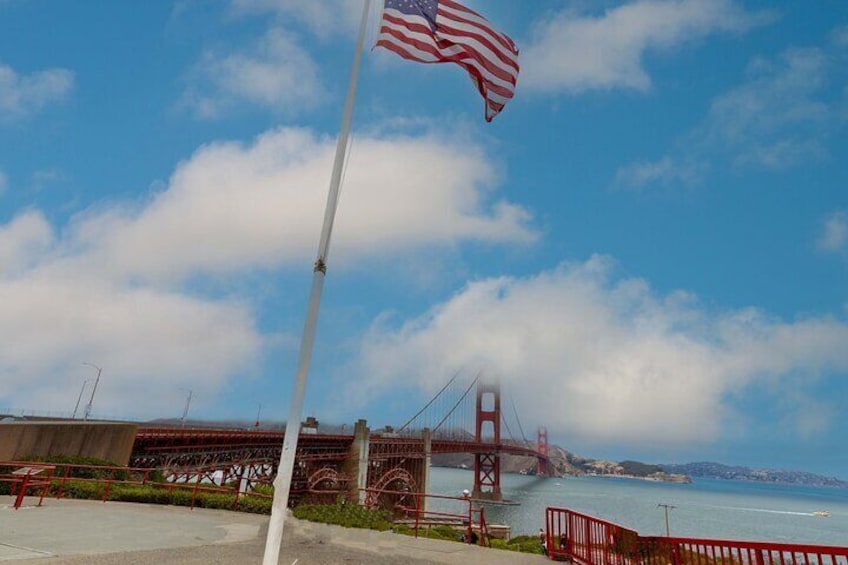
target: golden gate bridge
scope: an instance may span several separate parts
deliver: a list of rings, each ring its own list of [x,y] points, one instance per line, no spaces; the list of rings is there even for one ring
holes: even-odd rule
[[[540,427],[534,442],[526,439],[514,404],[512,414],[522,437],[515,437],[502,410],[501,388],[499,382],[483,380],[479,373],[465,387],[457,382],[457,372],[421,410],[396,430],[391,427],[372,432],[364,419],[356,423],[352,434],[320,432],[314,418],[302,425],[292,477],[291,504],[304,500],[334,500],[340,495],[372,505],[387,506],[398,503],[399,493],[426,493],[429,480],[430,457],[439,454],[469,454],[474,457],[472,499],[502,501],[500,482],[502,453],[536,459],[536,475],[548,476],[551,468],[546,428]],[[270,484],[276,475],[284,433],[280,431],[152,427],[140,426],[137,432],[130,463],[132,467],[160,469],[170,481],[232,484],[237,481],[248,491],[259,484]]]

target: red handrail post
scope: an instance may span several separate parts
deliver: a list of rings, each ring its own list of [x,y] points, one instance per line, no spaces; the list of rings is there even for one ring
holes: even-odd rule
[[[414,537],[418,539],[420,516],[421,510],[421,493],[416,493],[416,501],[415,524],[415,532]]]
[[[114,477],[114,470],[112,469],[109,473],[109,477],[107,480],[105,488],[102,502],[106,502],[108,498],[111,488],[111,484]]]
[[[24,477],[22,478],[20,488],[17,495],[14,505],[15,510],[19,509],[23,501],[25,495],[26,489],[30,479],[31,471],[28,471]]]
[[[472,501],[470,497],[467,499],[468,503],[468,522],[467,539],[470,540],[472,539],[473,527],[473,514]]]
[[[238,477],[234,491],[234,499],[231,508],[234,509],[237,507],[241,492],[244,474],[244,469],[242,469]]]
[[[71,467],[66,465],[64,468],[64,472],[61,480],[58,494],[57,499],[61,500],[63,496],[65,486],[70,474]]]
[[[51,480],[53,475],[53,469],[48,469],[48,475],[45,479],[43,483],[41,492],[38,504],[39,508],[43,504],[43,500],[51,484]]]
[[[198,471],[196,482],[192,492],[192,498],[191,502],[190,509],[194,509],[197,494],[201,478],[201,475]]]

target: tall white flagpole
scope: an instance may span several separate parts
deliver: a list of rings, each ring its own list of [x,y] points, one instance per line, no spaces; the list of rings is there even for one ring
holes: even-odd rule
[[[313,277],[308,308],[300,345],[295,385],[286,426],[280,462],[274,485],[275,489],[263,560],[263,565],[278,565],[286,513],[290,492],[292,475],[299,436],[302,408],[315,335],[320,302],[326,270],[326,266],[336,209],[338,204],[339,191],[352,117],[356,89],[371,0],[364,0],[363,9],[349,85],[336,151],[317,256],[313,270]]]

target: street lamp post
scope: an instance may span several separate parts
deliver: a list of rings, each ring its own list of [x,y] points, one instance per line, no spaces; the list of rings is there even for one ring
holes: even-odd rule
[[[181,420],[181,427],[185,427],[185,421],[189,410],[190,404],[192,398],[193,392],[191,389],[180,389],[183,390],[187,390],[188,393],[184,409]]]
[[[81,399],[82,396],[86,386],[89,381],[90,380],[84,380],[74,409],[72,419],[75,420]]]
[[[102,370],[102,368],[92,363],[84,362],[81,364],[90,366],[97,369],[97,374],[91,394],[87,405],[84,412],[84,421],[87,421],[90,415],[92,408],[95,395],[99,382]]]
[[[669,504],[658,504],[658,508],[663,507],[665,512],[665,519],[666,531],[667,537],[670,537],[669,516],[669,511],[677,507]]]

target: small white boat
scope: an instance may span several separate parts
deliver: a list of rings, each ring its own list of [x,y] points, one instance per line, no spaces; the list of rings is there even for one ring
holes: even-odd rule
[[[825,517],[829,517],[830,513],[827,511],[822,510],[817,511],[812,512],[813,517],[814,516]]]

